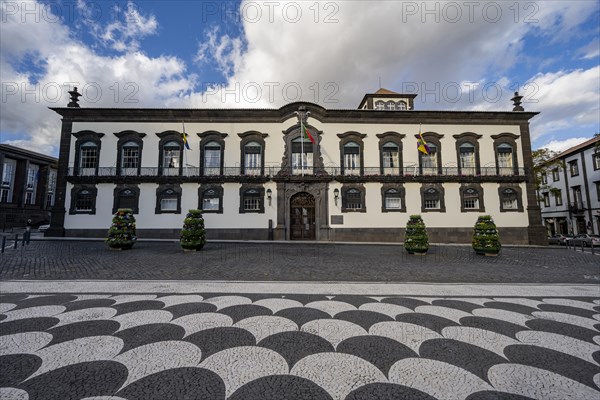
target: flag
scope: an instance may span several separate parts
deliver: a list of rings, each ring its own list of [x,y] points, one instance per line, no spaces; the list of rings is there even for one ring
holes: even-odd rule
[[[183,130],[181,134],[184,146],[185,146],[185,149],[190,150],[190,147],[187,138],[187,133],[185,133],[185,126],[183,122],[182,121],[183,129]]]
[[[315,140],[311,134],[304,125],[303,128],[303,135],[305,139],[309,139],[313,145],[314,143],[315,145]]]
[[[419,131],[419,136],[417,142],[417,149],[423,153],[429,156],[430,150],[422,136],[421,131],[420,129]]]

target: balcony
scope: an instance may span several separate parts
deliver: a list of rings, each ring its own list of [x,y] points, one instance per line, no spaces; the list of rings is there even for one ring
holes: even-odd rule
[[[579,201],[575,202],[573,202],[569,204],[569,211],[570,213],[575,215],[582,214],[587,210],[585,202]]]
[[[412,164],[397,168],[391,168],[371,167],[348,169],[336,166],[329,166],[321,168],[306,167],[303,171],[298,167],[282,169],[279,165],[260,168],[226,167],[222,168],[202,168],[198,167],[164,168],[154,167],[126,168],[106,167],[78,169],[70,167],[67,174],[69,182],[73,183],[148,182],[226,182],[249,181],[264,182],[269,180],[280,181],[311,181],[370,182],[421,182],[425,181],[444,182],[522,182],[527,180],[525,169],[512,170],[512,175],[505,170],[500,170],[494,166],[481,167],[478,172],[474,169],[462,170],[457,167],[421,168],[417,165]]]

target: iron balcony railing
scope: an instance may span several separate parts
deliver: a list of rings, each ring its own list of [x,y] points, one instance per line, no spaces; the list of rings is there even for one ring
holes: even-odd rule
[[[278,166],[269,166],[253,168],[243,167],[204,168],[196,167],[168,168],[151,167],[129,168],[106,167],[90,168],[79,168],[69,167],[68,172],[68,177],[150,177],[173,176],[193,178],[208,177],[228,177],[257,176],[266,177],[289,176],[333,176],[382,177],[386,176],[393,177],[404,176],[408,177],[421,176],[475,176],[497,177],[502,176],[525,176],[525,168],[505,168],[489,167],[473,168],[441,167],[435,168],[408,165],[401,168],[383,168],[379,167],[349,168],[333,166],[321,167],[289,168],[282,168]]]

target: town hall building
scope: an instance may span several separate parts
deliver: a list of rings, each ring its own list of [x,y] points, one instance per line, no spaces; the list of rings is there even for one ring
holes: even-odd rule
[[[520,104],[521,96],[515,93],[513,111],[422,111],[414,109],[415,94],[400,94],[384,89],[365,95],[357,109],[326,109],[313,103],[297,102],[275,109],[198,109],[88,108],[79,105],[76,87],[66,108],[51,108],[62,117],[56,201],[48,236],[104,237],[117,208],[131,208],[136,216],[139,238],[178,238],[188,209],[202,209],[208,239],[251,240],[381,241],[402,242],[409,215],[422,214],[431,242],[469,243],[477,216],[491,215],[498,226],[503,244],[545,244],[546,238],[536,198],[532,164],[529,120],[538,113],[524,111]],[[416,149],[420,131],[429,154]]]

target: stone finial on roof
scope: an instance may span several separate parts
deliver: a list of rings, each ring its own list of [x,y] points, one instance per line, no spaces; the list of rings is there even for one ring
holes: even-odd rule
[[[522,103],[521,101],[523,97],[519,95],[518,90],[516,93],[515,91],[514,97],[510,100],[513,101],[514,106],[513,111],[524,111],[524,109],[521,105]]]
[[[77,91],[77,87],[74,87],[73,90],[68,92],[70,95],[70,101],[67,106],[67,107],[74,108],[79,108],[78,99],[82,95]]]

